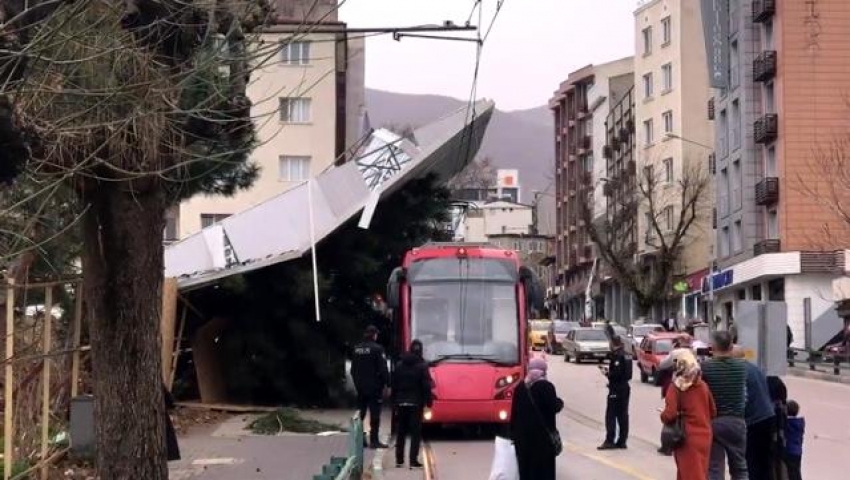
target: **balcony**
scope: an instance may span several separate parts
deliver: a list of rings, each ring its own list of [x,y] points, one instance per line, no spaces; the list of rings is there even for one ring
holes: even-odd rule
[[[707,116],[708,120],[714,120],[715,118],[716,109],[715,105],[715,101],[714,97],[713,97],[709,99],[707,107]]]
[[[764,23],[773,17],[776,11],[776,0],[753,0],[752,6],[753,20],[754,23]]]
[[[711,175],[715,175],[716,173],[716,154],[712,153],[708,155],[708,165],[709,171]]]
[[[758,205],[770,205],[776,203],[779,199],[779,182],[777,177],[766,177],[755,185],[755,203]]]
[[[603,148],[603,158],[607,159],[609,160],[613,158],[613,150],[610,145],[605,145]]]
[[[781,241],[778,239],[767,239],[756,243],[754,246],[754,256],[758,256],[763,254],[778,253],[781,251]]]
[[[775,77],[777,68],[777,51],[769,50],[763,52],[754,59],[753,66],[753,80],[759,82],[765,82]]]
[[[775,114],[767,114],[754,122],[754,141],[759,144],[766,144],[771,142],[777,138],[778,134],[778,116]]]
[[[717,228],[718,219],[718,215],[717,208],[715,207],[713,208],[712,209],[712,228],[716,230]]]

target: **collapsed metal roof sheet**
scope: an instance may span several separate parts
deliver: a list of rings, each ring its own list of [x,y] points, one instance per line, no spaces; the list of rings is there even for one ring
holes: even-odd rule
[[[495,106],[492,101],[482,100],[472,105],[472,109],[464,108],[414,131],[410,140],[383,129],[372,132],[358,158],[341,166],[330,168],[315,178],[262,203],[234,215],[183,240],[167,246],[165,252],[165,277],[178,277],[178,287],[183,290],[201,287],[228,276],[247,272],[300,257],[311,250],[311,238],[308,199],[312,195],[313,215],[313,238],[317,243],[361,211],[374,209],[380,197],[402,188],[406,182],[434,173],[440,182],[446,182],[468,164],[478,151]]]

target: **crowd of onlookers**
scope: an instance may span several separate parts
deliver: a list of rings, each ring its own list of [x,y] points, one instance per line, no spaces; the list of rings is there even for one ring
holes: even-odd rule
[[[743,359],[743,351],[735,345],[733,334],[727,331],[714,332],[712,343],[712,357],[702,362],[698,361],[684,336],[668,358],[674,373],[668,386],[663,390],[665,403],[661,416],[663,427],[661,453],[672,453],[676,461],[679,480],[724,480],[727,463],[732,480],[795,480],[801,478],[801,461],[805,421],[800,415],[800,405],[787,399],[787,389],[780,378],[766,375],[754,364]]]

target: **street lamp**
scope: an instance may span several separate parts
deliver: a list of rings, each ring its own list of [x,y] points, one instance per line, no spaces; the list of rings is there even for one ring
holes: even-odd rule
[[[669,139],[677,139],[682,141],[688,143],[701,147],[705,149],[713,151],[715,147],[709,146],[704,144],[678,135],[671,132],[665,133],[665,137]]]

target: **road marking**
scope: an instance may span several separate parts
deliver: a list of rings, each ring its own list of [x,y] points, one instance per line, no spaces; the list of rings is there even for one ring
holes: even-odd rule
[[[437,480],[434,456],[433,452],[431,448],[430,443],[423,443],[423,453],[424,475],[425,480]]]
[[[569,442],[566,442],[565,446],[567,450],[578,455],[582,456],[631,476],[639,480],[657,480],[656,478],[646,476],[637,470],[628,466],[601,456],[588,452]]]
[[[562,411],[567,418],[579,424],[592,429],[605,428],[605,423],[595,419],[566,406],[565,406]],[[657,443],[637,435],[631,434],[629,438],[633,441],[636,440],[645,444],[654,449],[658,447]]]
[[[240,463],[242,463],[242,459],[230,458],[208,458],[206,459],[197,459],[192,462],[192,465],[197,466],[227,465],[234,465]]]

